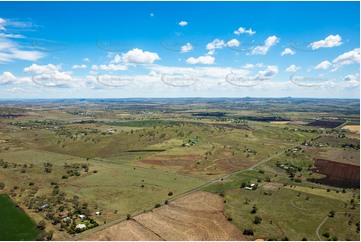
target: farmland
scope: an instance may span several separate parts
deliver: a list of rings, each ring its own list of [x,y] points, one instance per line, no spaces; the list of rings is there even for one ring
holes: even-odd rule
[[[359,120],[359,100],[289,99],[141,99],[71,100],[46,100],[0,101],[0,192],[6,194],[34,220],[38,230],[38,239],[73,240],[81,239],[168,240],[241,240],[268,239],[313,240],[338,238],[344,240],[359,240],[359,218],[354,214],[359,212],[359,137],[350,126]],[[189,229],[188,223],[201,224],[184,237],[178,231]],[[119,231],[124,231],[123,226],[134,232],[124,232],[123,237],[119,237]],[[207,199],[214,202],[210,208],[203,202]],[[325,219],[332,210],[332,216]]]

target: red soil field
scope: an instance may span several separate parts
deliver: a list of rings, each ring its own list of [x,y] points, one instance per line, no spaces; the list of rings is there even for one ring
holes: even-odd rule
[[[317,159],[315,163],[315,168],[312,168],[312,171],[318,173],[326,175],[326,178],[316,179],[309,179],[310,181],[327,185],[344,188],[360,188],[360,168],[359,166],[332,161],[321,159]]]

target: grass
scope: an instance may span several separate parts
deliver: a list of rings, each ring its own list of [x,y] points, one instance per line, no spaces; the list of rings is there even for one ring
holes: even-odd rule
[[[304,237],[310,240],[318,240],[315,231],[317,227],[328,213],[332,210],[339,211],[350,211],[350,209],[343,208],[343,202],[339,200],[323,197],[308,193],[300,192],[285,188],[281,188],[280,190],[272,191],[272,195],[263,195],[266,190],[261,187],[255,191],[250,191],[242,189],[233,189],[226,192],[225,199],[227,201],[225,205],[225,215],[232,218],[234,223],[243,231],[244,229],[251,228],[256,232],[252,239],[261,238],[272,238],[281,239],[286,236],[291,240],[300,240]],[[260,216],[262,220],[261,224],[257,225],[253,224],[254,216]],[[254,204],[258,209],[255,215],[250,212]],[[351,237],[354,241],[358,239],[354,233]],[[247,200],[249,204],[243,204]]]
[[[88,176],[73,180],[67,184],[66,191],[77,195],[93,204],[96,204],[103,209],[111,211],[117,210],[120,216],[147,208],[163,201],[169,198],[168,194],[171,190],[175,196],[205,183],[205,181],[198,179],[189,177],[177,176],[156,171],[146,170],[139,168],[126,167],[110,164],[105,167],[98,169],[98,173]]]
[[[5,241],[27,240],[31,241],[36,239],[36,238],[40,233],[40,231],[36,229],[36,225],[33,220],[29,217],[22,211],[18,208],[15,207],[15,203],[8,197],[4,194],[0,194],[0,218],[1,216],[0,223],[0,240]]]

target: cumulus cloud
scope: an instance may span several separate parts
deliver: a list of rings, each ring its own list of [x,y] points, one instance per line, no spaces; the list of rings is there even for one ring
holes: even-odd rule
[[[213,55],[215,53],[215,49],[222,49],[225,45],[224,41],[222,40],[216,39],[206,45],[206,49],[209,51],[208,54],[209,55]]]
[[[47,87],[55,87],[66,88],[74,86],[75,82],[73,82],[72,73],[73,72],[62,72],[60,71],[61,67],[61,65],[52,65],[54,64],[42,65],[32,64],[31,66],[24,68],[24,72],[28,73],[33,74],[32,79],[32,80],[35,84],[40,85]]]
[[[252,55],[259,54],[263,55],[267,54],[270,48],[279,42],[279,38],[275,36],[270,36],[264,41],[264,45],[262,46],[257,46],[252,49],[251,53]]]
[[[15,83],[17,79],[16,78],[12,73],[8,72],[3,72],[2,76],[1,74],[0,77],[0,85],[6,85]]]
[[[240,46],[241,43],[236,39],[233,39],[229,41],[226,43],[226,46],[231,47],[236,47]]]
[[[355,88],[360,86],[360,79],[359,74],[353,74],[355,75],[350,74],[352,75],[346,75],[343,79],[344,82],[343,83],[344,87],[349,88]]]
[[[123,71],[128,69],[129,68],[125,65],[117,64],[111,64],[107,65],[92,65],[91,69],[92,68],[94,70],[98,70],[115,71]]]
[[[206,56],[201,56],[197,58],[191,57],[186,60],[187,63],[190,64],[214,64],[215,59],[214,57],[209,55],[204,55]]]
[[[247,30],[243,27],[242,27],[238,28],[238,29],[234,31],[234,34],[238,35],[243,34],[253,35],[257,32],[256,31],[252,31],[252,30],[251,28]]]
[[[90,62],[90,58],[84,58],[83,61],[86,62]]]
[[[253,64],[248,63],[242,66],[241,67],[241,68],[248,69],[252,69],[258,67],[256,68],[260,68],[264,66],[264,65],[263,63],[259,63]]]
[[[84,64],[80,65],[73,65],[72,68],[75,69],[84,69],[88,67]]]
[[[334,47],[339,46],[342,44],[342,40],[341,36],[337,34],[338,35],[330,35],[323,40],[316,41],[310,44],[309,46],[314,50],[321,48],[330,48]]]
[[[344,53],[339,56],[332,61],[334,65],[335,70],[341,67],[341,66],[348,65],[355,63],[360,63],[360,48],[355,48],[354,50]]]
[[[187,23],[189,22],[183,21],[181,21],[177,24],[182,27],[183,27],[189,24]]]
[[[326,60],[327,61],[324,61],[320,63],[316,66],[315,67],[314,69],[319,70],[325,70],[329,68],[331,65],[332,67],[332,63],[330,63],[330,62]]]
[[[132,50],[131,50],[126,53],[123,53],[121,59],[117,54],[112,62],[117,63],[121,60],[125,63],[142,64],[151,64],[157,60],[160,60],[160,58],[158,54],[154,52],[142,51],[144,50],[136,48]]]
[[[61,68],[61,66],[59,65],[56,66],[52,64],[45,65],[41,65],[33,64],[31,66],[24,68],[24,72],[34,74],[50,73],[59,71]]]
[[[191,51],[193,49],[193,45],[192,47],[191,43],[186,43],[185,45],[181,46],[181,53],[185,53]]]
[[[261,71],[260,70],[256,76],[258,79],[263,80],[267,80],[272,78],[276,75],[278,74],[278,67],[276,66],[267,66],[265,70]]]
[[[286,70],[286,72],[295,72],[301,68],[296,66],[296,65],[293,64],[289,66]]]
[[[289,48],[286,48],[282,51],[281,56],[287,55],[290,54],[288,55],[293,55],[296,53],[294,51]]]
[[[5,30],[5,26],[6,22],[5,19],[1,18],[0,19],[0,30]]]

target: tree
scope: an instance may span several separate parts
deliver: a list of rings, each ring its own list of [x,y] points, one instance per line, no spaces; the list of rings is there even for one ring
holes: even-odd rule
[[[257,212],[258,208],[255,206],[257,205],[253,205],[251,212],[253,214],[255,214]]]
[[[260,224],[262,222],[262,218],[258,216],[256,216],[253,222],[255,224]]]
[[[38,229],[41,230],[45,230],[46,226],[46,224],[45,220],[41,220],[41,222],[40,220],[37,226]]]
[[[172,196],[173,194],[173,192],[171,190],[168,194],[168,196]]]
[[[244,235],[253,236],[254,234],[254,230],[252,229],[244,229],[243,234]]]
[[[131,217],[131,215],[129,214],[127,214],[126,218],[128,221]]]
[[[328,216],[330,217],[334,217],[336,213],[334,210],[332,210],[330,211]]]

